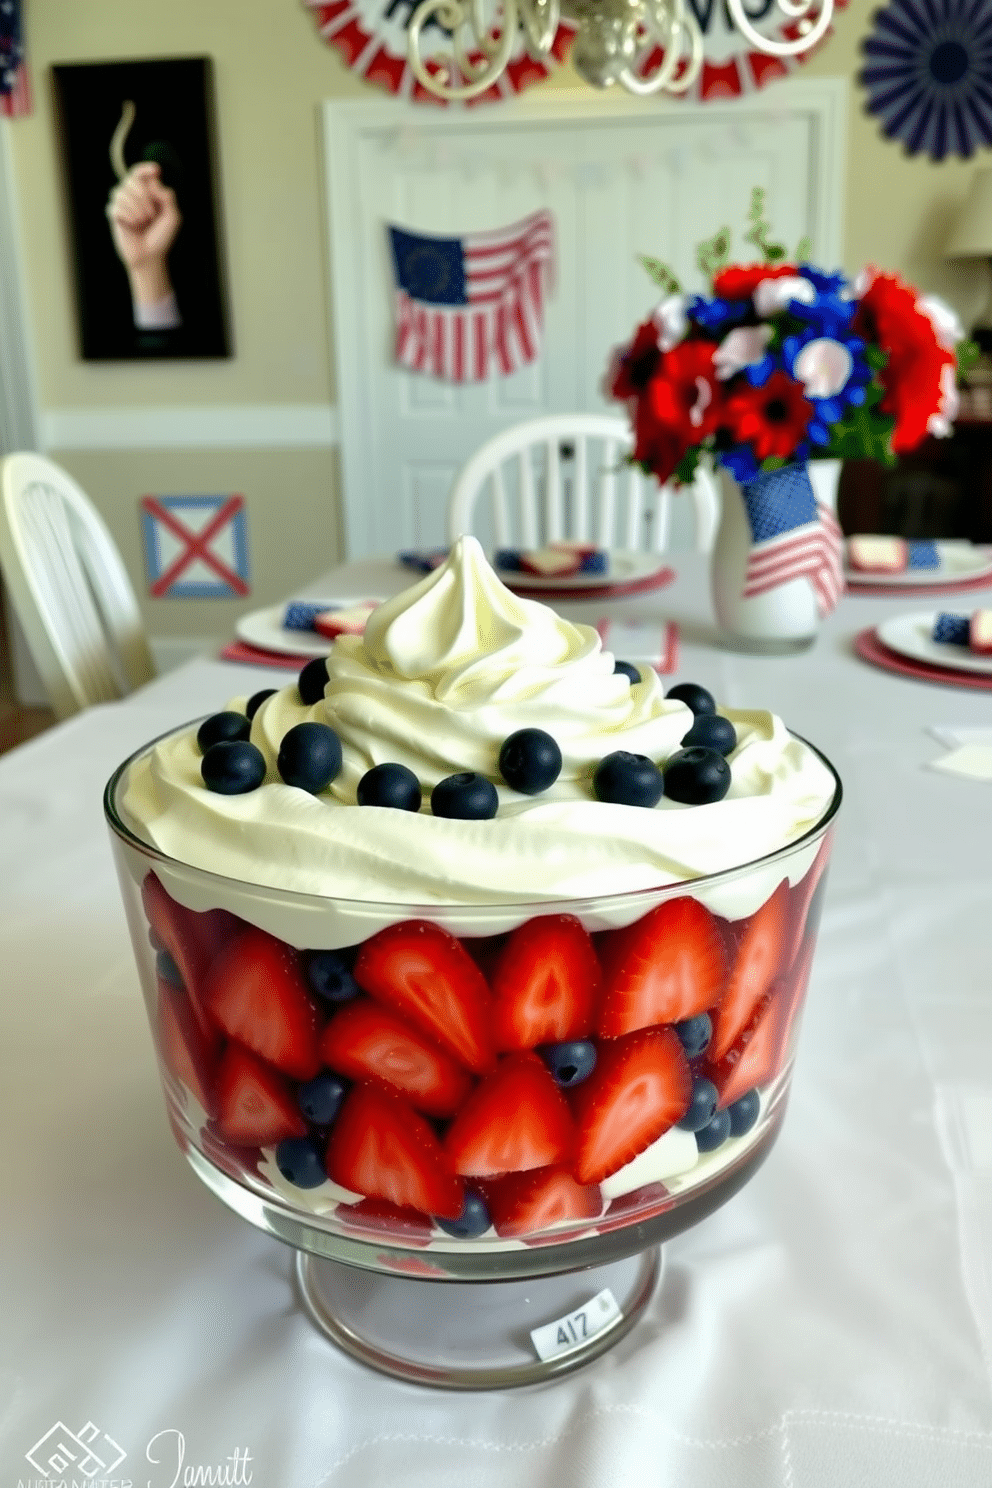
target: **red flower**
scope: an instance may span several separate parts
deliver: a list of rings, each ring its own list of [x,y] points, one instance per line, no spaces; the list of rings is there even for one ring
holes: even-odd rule
[[[776,370],[762,387],[752,387],[745,382],[727,396],[721,422],[730,432],[735,442],[749,444],[759,462],[771,457],[789,458],[805,438],[814,407],[804,395],[800,386],[781,370]]]
[[[880,405],[882,411],[893,415],[895,422],[892,437],[892,450],[898,454],[914,449],[927,436],[929,419],[941,409],[943,368],[956,365],[954,354],[940,346],[932,321],[918,306],[916,293],[896,275],[881,274],[870,270],[874,276],[861,300],[855,324],[858,333],[888,353],[888,362],[878,375],[886,391]]]
[[[688,449],[700,443],[716,428],[722,400],[722,386],[716,381],[713,365],[714,344],[697,340],[683,342],[668,352],[659,354],[656,370],[637,400],[633,419],[635,438],[633,458],[654,473],[662,485],[670,478]]]
[[[658,329],[652,320],[639,325],[632,341],[616,354],[615,364],[611,364],[608,374],[608,389],[611,396],[622,401],[642,393],[657,369],[662,355],[658,342]]]
[[[737,265],[728,266],[713,277],[712,288],[715,297],[730,300],[741,300],[749,298],[758,284],[765,279],[797,276],[799,272],[798,266],[791,264],[781,264],[773,266],[766,263],[760,263],[745,266]]]
[[[632,419],[635,442],[631,457],[633,461],[654,475],[662,486],[674,473],[686,452],[687,447],[672,428],[656,418],[646,397],[638,402]]]

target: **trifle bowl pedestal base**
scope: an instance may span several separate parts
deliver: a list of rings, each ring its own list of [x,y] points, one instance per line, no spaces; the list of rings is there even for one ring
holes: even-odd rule
[[[381,1373],[421,1386],[463,1391],[502,1389],[543,1383],[577,1370],[617,1344],[639,1320],[653,1297],[661,1271],[661,1248],[653,1247],[635,1257],[560,1275],[490,1282],[447,1282],[361,1270],[299,1250],[296,1257],[296,1280],[302,1304],[317,1327],[343,1351]]]

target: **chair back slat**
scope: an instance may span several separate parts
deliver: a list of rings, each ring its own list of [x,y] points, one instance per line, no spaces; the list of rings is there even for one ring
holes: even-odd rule
[[[88,498],[64,470],[39,455],[20,453],[7,457],[0,467],[0,568],[30,651],[57,715],[64,718],[87,706],[120,698],[155,674],[135,594],[111,534]]]
[[[556,540],[593,540],[601,547],[664,552],[671,538],[671,488],[659,489],[655,480],[625,461],[632,444],[632,435],[625,418],[604,414],[565,414],[548,416],[516,424],[489,439],[464,463],[453,484],[448,513],[448,541],[466,532],[476,532],[485,543],[503,547],[535,548]],[[712,547],[719,507],[714,485],[700,474],[700,479],[678,496],[692,505],[695,521],[695,546],[703,551]]]

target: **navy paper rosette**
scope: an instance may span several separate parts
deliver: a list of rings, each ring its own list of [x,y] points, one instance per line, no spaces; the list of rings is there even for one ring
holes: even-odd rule
[[[953,153],[968,159],[977,147],[992,145],[992,4],[987,0],[893,0],[874,14],[874,30],[861,44],[868,62],[859,77],[868,94],[867,111],[879,117],[883,133],[889,138],[903,140],[907,155],[925,152],[938,162]]]

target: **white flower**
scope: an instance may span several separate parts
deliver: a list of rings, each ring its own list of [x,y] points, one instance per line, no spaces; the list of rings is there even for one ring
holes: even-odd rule
[[[853,366],[853,360],[849,351],[843,344],[829,338],[817,338],[803,347],[794,362],[795,375],[803,384],[806,395],[815,398],[830,398],[840,392],[849,379]]]
[[[917,308],[926,315],[932,324],[939,343],[944,350],[953,351],[965,337],[965,332],[956,311],[947,302],[935,295],[925,295],[917,299]]]
[[[766,325],[738,328],[731,331],[716,348],[713,358],[714,369],[717,380],[725,381],[747,366],[753,365],[761,361],[765,354],[765,349],[774,334],[773,327]]]
[[[712,389],[708,379],[698,375],[695,380],[695,384],[697,391],[697,399],[689,413],[690,423],[696,428],[701,426],[705,411],[712,401],[713,395]]]
[[[955,367],[951,364],[946,362],[941,370],[941,397],[939,410],[930,417],[927,427],[928,433],[937,437],[949,437],[952,432],[952,425],[959,411],[960,400],[957,388]]]
[[[688,320],[686,312],[687,296],[674,294],[668,296],[658,304],[652,314],[652,320],[658,331],[658,342],[660,349],[664,352],[670,351],[683,340],[688,329]]]
[[[761,280],[757,285],[753,294],[754,305],[759,315],[766,317],[785,309],[791,300],[809,304],[815,303],[817,296],[816,288],[810,280],[800,276],[789,276]]]

